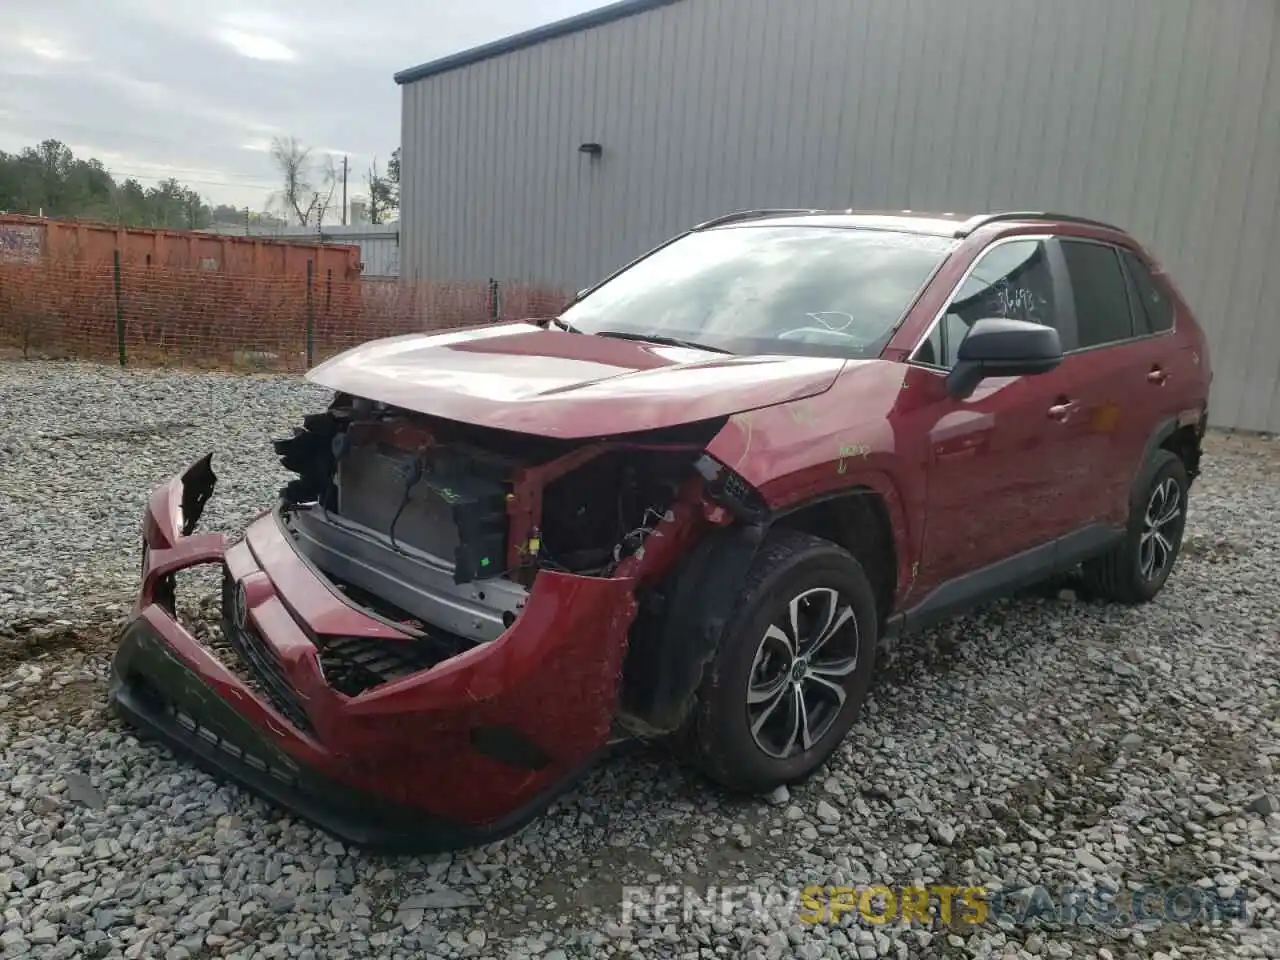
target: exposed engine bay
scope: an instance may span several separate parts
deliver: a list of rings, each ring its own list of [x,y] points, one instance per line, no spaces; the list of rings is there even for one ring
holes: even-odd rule
[[[340,393],[326,412],[308,416],[292,436],[274,444],[283,465],[297,476],[281,490],[281,521],[299,553],[353,602],[409,631],[422,631],[443,643],[439,660],[498,637],[516,621],[539,570],[561,570],[584,576],[609,577],[629,558],[643,557],[646,542],[696,473],[699,457],[725,421],[707,421],[638,434],[568,441],[473,426],[405,411]]]

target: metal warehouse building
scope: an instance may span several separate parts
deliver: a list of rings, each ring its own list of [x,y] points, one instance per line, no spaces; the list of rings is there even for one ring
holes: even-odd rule
[[[993,209],[1047,209],[1109,219],[1135,232],[1168,267],[1210,331],[1216,375],[1212,414],[1216,424],[1247,429],[1280,430],[1280,0],[629,0],[402,72],[402,276],[409,280],[524,279],[577,289],[699,220],[740,208],[786,206],[982,212]]]

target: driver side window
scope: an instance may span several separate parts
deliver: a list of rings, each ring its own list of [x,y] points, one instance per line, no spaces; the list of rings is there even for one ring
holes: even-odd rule
[[[943,315],[917,350],[914,359],[927,365],[949,369],[955,365],[960,344],[976,320],[997,317],[1022,320],[1052,326],[1056,321],[1052,279],[1047,260],[1047,245],[1045,241],[1028,239],[1000,243],[981,256],[951,301]]]

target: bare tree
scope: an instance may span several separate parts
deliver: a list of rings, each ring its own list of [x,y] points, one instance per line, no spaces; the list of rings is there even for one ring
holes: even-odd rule
[[[385,176],[379,173],[376,157],[366,175],[366,182],[369,194],[369,217],[371,223],[379,224],[395,213],[398,207],[398,185],[389,175]],[[392,165],[388,164],[388,175]],[[398,156],[398,147],[395,156]]]
[[[320,225],[331,206],[338,178],[333,157],[327,156],[317,163],[313,161],[311,149],[303,145],[293,136],[286,138],[273,138],[271,155],[279,170],[282,180],[282,189],[274,198],[287,217],[296,218],[299,225]]]
[[[307,225],[314,206],[314,191],[310,182],[308,173],[310,150],[302,146],[294,137],[282,138],[277,137],[272,140],[271,156],[279,168],[283,181],[283,186],[278,198],[286,213],[296,217],[300,225]]]
[[[320,186],[315,192],[314,198],[315,222],[317,226],[322,225],[332,204],[339,178],[334,157],[330,155],[326,155],[319,165],[320,169]]]

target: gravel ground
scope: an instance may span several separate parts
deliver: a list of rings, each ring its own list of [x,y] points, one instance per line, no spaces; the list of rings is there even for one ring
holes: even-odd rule
[[[654,751],[607,763],[522,835],[482,849],[438,858],[378,859],[361,854],[138,741],[103,709],[111,631],[130,601],[138,558],[138,520],[149,489],[210,448],[221,480],[205,526],[233,531],[269,502],[283,479],[267,444],[327,398],[296,379],[130,372],[72,364],[0,363],[0,397],[7,420],[0,441],[0,896],[5,906],[0,951],[7,957],[583,957],[1137,957],[1280,956],[1275,901],[1280,898],[1280,740],[1276,573],[1280,568],[1280,443],[1215,435],[1196,490],[1181,565],[1158,602],[1137,611],[1076,600],[1069,590],[1002,603],[889,651],[872,700],[827,773],[788,794],[750,803],[723,797]],[[1148,884],[1190,885],[1206,900],[1248,895],[1246,924],[1123,922],[1105,928],[1041,919],[1032,924],[932,925],[804,925],[790,896],[806,885],[906,884],[915,881],[1005,889],[1034,885],[1122,892]],[[621,887],[653,883],[749,888],[737,912],[652,921],[620,910]]]

